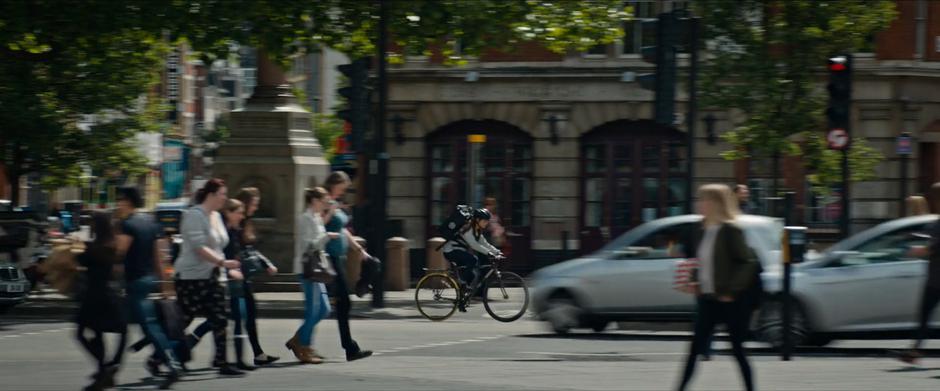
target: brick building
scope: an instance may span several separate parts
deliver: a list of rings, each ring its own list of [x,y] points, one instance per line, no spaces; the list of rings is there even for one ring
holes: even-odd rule
[[[500,215],[510,234],[514,268],[527,271],[559,258],[565,235],[569,249],[587,251],[595,248],[644,221],[685,212],[685,129],[663,128],[651,122],[653,95],[623,74],[653,71],[650,64],[642,62],[638,53],[648,35],[639,21],[685,2],[636,1],[636,21],[628,22],[623,41],[585,53],[558,55],[527,44],[510,54],[487,52],[464,67],[442,67],[434,58],[410,57],[404,64],[391,68],[389,118],[399,118],[389,124],[387,147],[390,157],[390,219],[398,220],[420,259],[427,239],[436,235],[434,228],[457,202],[480,202],[483,197],[497,197]],[[900,191],[899,162],[894,141],[902,130],[913,133],[915,146],[909,169],[913,176],[906,184],[909,195],[923,190],[926,185],[940,179],[940,65],[940,2],[898,1],[899,19],[877,37],[875,53],[856,53],[852,128],[887,157],[877,168],[878,180],[852,185],[852,223],[854,231],[899,215]],[[714,115],[719,133],[733,127],[728,112],[699,110],[694,185],[712,182],[751,184],[758,198],[766,196],[770,179],[761,162],[728,162],[718,156],[728,144],[709,145],[704,138],[704,116]],[[785,160],[781,186],[797,191],[803,220],[812,227],[832,227],[839,207],[809,192],[796,163]],[[684,86],[677,89],[677,111],[685,112],[687,99]],[[468,141],[468,135],[486,134],[486,142],[476,150]],[[467,170],[468,158],[477,160],[477,170]]]

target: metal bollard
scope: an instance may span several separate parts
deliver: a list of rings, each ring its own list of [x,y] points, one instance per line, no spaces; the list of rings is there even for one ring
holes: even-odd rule
[[[783,336],[782,361],[790,361],[793,348],[793,342],[791,338],[792,318],[791,282],[792,264],[802,262],[805,251],[806,243],[806,233],[807,227],[797,226],[785,226],[784,239],[785,249],[783,261],[783,289],[782,294]]]

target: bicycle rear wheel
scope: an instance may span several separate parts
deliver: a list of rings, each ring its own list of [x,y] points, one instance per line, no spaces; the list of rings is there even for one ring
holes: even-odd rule
[[[424,276],[416,285],[415,298],[418,310],[426,318],[433,321],[442,321],[453,315],[457,308],[457,304],[459,296],[459,285],[449,276],[442,273],[435,273]]]
[[[518,274],[510,272],[495,272],[486,278],[484,286],[483,304],[487,312],[495,319],[502,322],[512,322],[522,317],[526,312],[529,302],[529,292],[524,280]]]

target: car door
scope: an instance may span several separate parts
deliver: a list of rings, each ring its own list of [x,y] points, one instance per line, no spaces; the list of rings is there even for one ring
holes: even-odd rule
[[[652,231],[612,253],[607,262],[612,273],[605,278],[605,294],[607,303],[615,312],[642,313],[656,313],[689,312],[694,309],[694,297],[673,289],[673,281],[677,263],[685,258],[685,243],[696,223],[679,223],[661,227]]]
[[[898,329],[909,327],[912,323],[926,275],[926,261],[908,256],[911,246],[925,245],[927,240],[923,235],[926,227],[919,224],[897,229],[875,237],[845,252],[833,254],[833,259],[824,267],[808,275],[807,282],[813,285],[815,296],[831,328],[838,331]]]

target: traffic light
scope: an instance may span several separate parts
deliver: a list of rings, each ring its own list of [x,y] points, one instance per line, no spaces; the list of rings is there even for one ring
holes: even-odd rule
[[[852,59],[850,55],[836,55],[828,59],[829,81],[827,88],[829,95],[829,104],[826,110],[829,129],[840,129],[847,130],[849,125],[850,117],[852,70]]]
[[[638,75],[637,80],[642,88],[653,91],[655,95],[654,108],[654,120],[658,123],[668,126],[673,126],[675,121],[675,96],[677,72],[676,63],[678,22],[676,16],[672,13],[661,13],[656,21],[643,21],[644,24],[655,24],[655,45],[641,47],[641,53],[644,61],[656,64],[656,73]]]
[[[337,66],[337,70],[347,78],[348,85],[337,90],[339,94],[346,100],[346,107],[337,112],[337,116],[347,122],[350,127],[350,141],[352,152],[358,152],[362,151],[364,136],[370,124],[371,104],[371,88],[368,81],[369,76],[370,60],[366,58],[359,58],[350,63]]]

